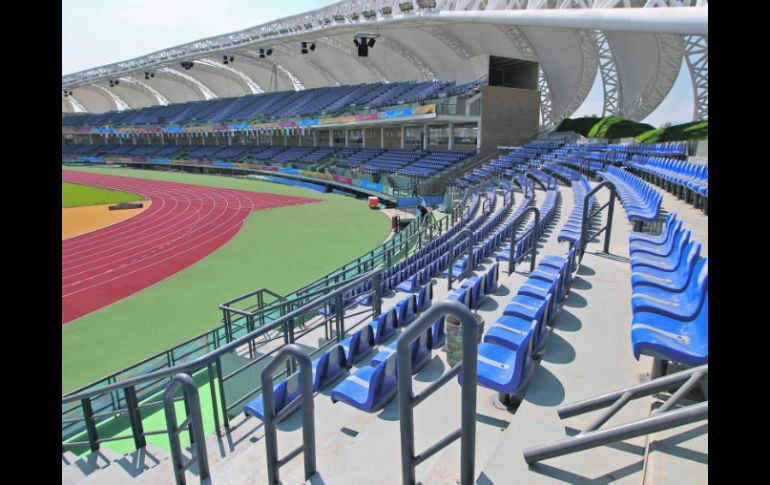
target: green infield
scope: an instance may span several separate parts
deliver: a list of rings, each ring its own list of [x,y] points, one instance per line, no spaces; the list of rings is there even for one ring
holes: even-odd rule
[[[307,284],[379,245],[389,234],[390,222],[381,212],[369,210],[366,202],[335,194],[324,194],[300,188],[241,178],[118,168],[77,167],[71,169],[98,173],[322,199],[321,203],[285,207],[254,212],[250,215],[241,231],[220,249],[192,266],[136,294],[62,326],[62,391],[67,393],[218,326],[222,315],[217,304],[261,287],[284,294]]]
[[[143,196],[136,194],[107,189],[93,187],[72,183],[62,182],[62,208],[69,208],[95,205],[112,204],[121,202],[138,201],[144,200]]]

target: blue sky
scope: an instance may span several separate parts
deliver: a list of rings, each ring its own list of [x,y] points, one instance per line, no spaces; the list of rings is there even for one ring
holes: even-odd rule
[[[298,14],[334,3],[338,0],[62,0],[62,75],[102,65],[129,59],[159,50],[203,38],[243,29],[283,17]],[[668,98],[644,121],[657,127],[665,121],[690,121],[692,117],[692,90],[689,74],[685,64]],[[601,114],[602,91],[599,75],[587,99],[573,116]]]

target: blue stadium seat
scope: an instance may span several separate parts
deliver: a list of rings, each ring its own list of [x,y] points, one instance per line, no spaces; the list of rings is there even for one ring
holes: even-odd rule
[[[394,353],[376,367],[366,366],[357,371],[332,389],[330,397],[333,403],[340,401],[367,412],[373,412],[386,405],[397,394],[396,361],[396,354]]]
[[[367,325],[355,332],[352,336],[347,338],[340,342],[345,351],[347,365],[351,366],[357,362],[374,348],[374,336],[371,327]]]
[[[345,373],[348,366],[345,354],[345,349],[340,345],[335,345],[319,358],[313,361],[313,391],[318,391]]]

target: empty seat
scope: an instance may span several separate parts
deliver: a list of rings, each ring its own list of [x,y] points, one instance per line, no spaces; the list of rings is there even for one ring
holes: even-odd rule
[[[350,366],[357,362],[374,347],[374,335],[370,326],[365,326],[346,339],[340,342],[340,346],[344,347],[347,365]]]
[[[287,380],[280,383],[274,388],[274,412],[277,417],[280,412],[285,417],[289,415],[294,410],[298,408],[301,403],[300,394],[299,373],[294,373]],[[244,414],[247,416],[254,416],[264,421],[264,412],[263,395],[260,396],[246,404],[244,407]]]
[[[316,391],[320,390],[346,372],[347,365],[346,354],[344,347],[340,345],[334,345],[331,349],[324,353],[320,358],[313,361],[313,390]]]
[[[367,366],[360,369],[333,388],[330,395],[332,402],[341,401],[359,409],[369,412],[374,411],[386,405],[397,394],[396,361],[396,354],[394,353],[376,367]]]

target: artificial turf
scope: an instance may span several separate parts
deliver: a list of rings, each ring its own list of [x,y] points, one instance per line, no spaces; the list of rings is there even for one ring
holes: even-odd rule
[[[143,196],[136,194],[107,189],[100,188],[65,182],[62,182],[62,208],[67,208],[117,203],[121,202],[138,201],[144,200]]]
[[[323,194],[305,189],[240,178],[115,168],[72,168],[92,172],[322,199],[321,203],[285,207],[254,212],[249,216],[240,232],[230,241],[211,255],[180,272],[136,294],[62,326],[62,392],[67,393],[220,325],[221,313],[218,304],[262,286],[283,295],[299,288],[363,254],[380,244],[389,232],[389,220],[380,213],[369,209],[366,202],[334,194]]]

